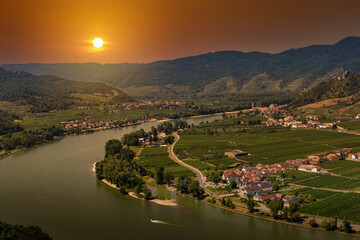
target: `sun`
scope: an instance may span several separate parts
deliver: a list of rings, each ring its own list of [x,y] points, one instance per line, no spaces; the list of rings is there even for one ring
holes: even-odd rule
[[[93,41],[93,43],[94,47],[99,48],[101,48],[103,45],[103,40],[100,38],[95,38]]]

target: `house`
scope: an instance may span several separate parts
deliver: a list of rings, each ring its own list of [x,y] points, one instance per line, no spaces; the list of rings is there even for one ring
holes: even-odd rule
[[[309,156],[308,159],[309,164],[314,165],[319,165],[321,162],[321,158],[318,156]]]
[[[224,171],[224,172],[222,176],[223,181],[224,180],[228,180],[228,178],[229,176],[234,174],[234,171],[232,170],[228,170]]]
[[[348,154],[348,155],[347,159],[350,160],[360,160],[360,153],[352,153]]]
[[[294,117],[292,116],[288,116],[284,118],[285,123],[286,122],[290,122],[294,120]]]
[[[260,201],[262,199],[260,198],[266,195],[266,192],[260,191],[262,192],[258,192],[254,195],[253,199],[256,201]]]
[[[260,187],[256,185],[255,186],[245,187],[241,190],[243,195],[249,195],[247,194],[254,195],[257,193],[262,191],[261,187]]]
[[[300,171],[311,172],[318,172],[322,169],[321,168],[320,166],[310,165],[302,165],[298,167],[299,172]]]
[[[269,181],[262,181],[264,182],[260,182],[258,185],[262,190],[263,191],[271,191],[272,189],[273,183]]]
[[[234,150],[230,152],[225,152],[224,154],[229,157],[232,158],[236,158],[240,156],[248,155],[249,154],[240,150],[236,149],[237,150]]]
[[[281,199],[282,198],[282,194],[277,193],[273,194],[267,195],[260,197],[260,201],[263,202],[267,201],[268,200],[273,200],[277,201]]]
[[[294,196],[286,195],[282,197],[283,202],[284,200],[284,205],[285,207],[289,207],[292,202],[298,201],[299,198]]]
[[[318,121],[319,119],[319,117],[315,115],[309,115],[305,118],[309,120]]]
[[[327,160],[331,162],[339,161],[340,159],[340,157],[338,155],[334,154],[328,154],[326,157]]]

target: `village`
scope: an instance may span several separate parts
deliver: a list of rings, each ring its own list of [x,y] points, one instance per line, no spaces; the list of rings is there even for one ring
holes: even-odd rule
[[[241,197],[245,198],[251,195],[255,201],[264,202],[273,200],[277,201],[281,199],[284,201],[285,206],[289,206],[291,202],[299,200],[296,196],[283,195],[274,191],[274,185],[277,184],[269,180],[270,176],[276,176],[276,182],[282,182],[286,181],[286,172],[289,170],[293,170],[323,174],[331,174],[329,171],[319,166],[322,163],[334,162],[344,160],[360,161],[360,153],[353,153],[349,150],[343,151],[344,150],[339,150],[334,153],[330,153],[324,156],[310,156],[306,159],[288,160],[284,162],[271,165],[266,165],[259,163],[255,166],[251,166],[243,162],[239,162],[228,166],[228,169],[223,172],[222,178],[227,184],[236,183],[236,187],[233,192]],[[225,152],[225,155],[229,157],[236,158],[249,154],[237,149],[230,152]],[[208,184],[216,188],[220,188],[224,186],[224,184],[218,184],[210,183]]]

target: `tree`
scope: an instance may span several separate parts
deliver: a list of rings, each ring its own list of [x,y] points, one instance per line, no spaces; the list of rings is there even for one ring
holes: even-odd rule
[[[231,199],[230,198],[229,196],[226,201],[226,206],[229,208],[234,209],[235,207],[235,206]]]
[[[105,149],[105,158],[109,156],[113,156],[121,151],[122,147],[122,142],[120,140],[116,139],[111,139],[106,142]]]
[[[315,219],[314,218],[309,221],[309,225],[314,228],[317,228],[318,226],[318,225]]]
[[[166,136],[164,139],[164,144],[169,144],[169,145],[173,143],[175,139],[174,136]]]
[[[151,132],[154,137],[156,137],[158,135],[158,131],[153,125],[151,128]]]
[[[233,180],[231,181],[230,182],[230,186],[232,189],[236,189],[237,187],[237,183]]]
[[[340,230],[347,233],[353,233],[354,231],[352,229],[350,222],[345,219],[342,223]]]
[[[134,191],[136,195],[136,196],[140,196],[140,193],[143,191],[142,186],[143,185],[137,185],[134,190]]]
[[[298,212],[300,208],[300,204],[297,202],[291,202],[289,208],[289,217],[290,221],[295,222],[299,222],[300,220],[300,214]]]
[[[157,184],[159,184],[159,185],[164,183],[164,166],[160,165],[162,166],[157,166],[155,170],[155,179]]]
[[[279,211],[283,209],[284,202],[281,200],[277,201],[273,200],[274,201],[269,201],[268,206],[271,212],[274,219],[278,218],[279,217],[278,212],[279,214]]]
[[[191,178],[187,176],[181,175],[183,176],[180,176],[175,186],[177,189],[178,190],[183,194],[188,194],[189,192],[189,185],[191,182]]]
[[[279,187],[277,183],[274,183],[272,187],[272,191],[277,192],[279,189]]]
[[[166,170],[164,172],[164,180],[166,184],[170,185],[172,180],[174,179],[174,176],[170,171]]]
[[[144,197],[146,200],[150,200],[152,198],[152,194],[150,190],[151,189],[145,188],[143,192],[144,192]]]
[[[202,188],[200,186],[198,181],[197,180],[193,180],[189,185],[188,188],[188,192],[192,194],[193,196],[194,197],[200,199],[202,197],[203,197],[204,192]]]
[[[255,204],[256,204],[252,197],[249,195],[246,202],[247,207],[250,213],[256,212],[255,211]]]

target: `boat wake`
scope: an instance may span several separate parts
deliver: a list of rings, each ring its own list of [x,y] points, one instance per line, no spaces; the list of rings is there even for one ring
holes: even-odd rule
[[[177,227],[185,227],[180,225],[169,223],[164,221],[158,220],[150,219],[151,222],[157,224],[161,224]]]

